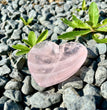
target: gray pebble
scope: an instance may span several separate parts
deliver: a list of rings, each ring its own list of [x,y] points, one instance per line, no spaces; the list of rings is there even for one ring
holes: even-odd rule
[[[28,95],[33,92],[33,89],[31,85],[31,76],[26,76],[23,82],[24,83],[21,90],[23,94]]]
[[[22,30],[24,31],[22,32],[26,32],[24,33],[29,34],[30,30],[28,26],[24,26]]]
[[[22,85],[21,82],[19,82],[13,79],[14,80],[10,80],[5,86],[5,89],[9,89],[18,90],[20,89]]]
[[[20,0],[19,3],[19,5],[24,5],[25,3],[25,1],[24,0]]]
[[[0,88],[4,87],[8,80],[6,77],[1,77],[0,75]]]
[[[107,48],[106,44],[96,44],[96,46],[98,49],[99,54],[105,54],[107,52]]]
[[[46,89],[43,87],[39,86],[36,82],[32,76],[31,78],[31,84],[34,89],[40,91],[44,91]]]
[[[0,67],[0,76],[2,76],[10,73],[11,72],[10,68],[6,65],[4,65]]]
[[[36,16],[36,11],[32,9],[28,14],[29,18],[33,18],[31,17],[35,18]]]
[[[98,66],[105,66],[103,67],[107,68],[107,60],[104,60],[100,62],[99,61]]]
[[[18,6],[17,2],[13,1],[12,4],[13,9],[15,10],[19,7]]]
[[[8,45],[7,45],[4,43],[0,43],[0,54],[4,54],[3,55],[5,54],[6,55],[9,49]]]
[[[100,94],[100,90],[94,86],[89,84],[86,84],[84,88],[83,87],[83,91],[84,95],[92,95],[99,96]]]
[[[92,39],[90,40],[88,40],[87,43],[89,47],[92,47],[96,45],[96,41]]]
[[[7,97],[3,96],[0,98],[0,110],[3,110],[4,106],[4,103],[9,99]]]
[[[67,3],[64,4],[64,9],[65,11],[69,11],[70,7],[71,9],[71,4]]]
[[[80,71],[81,71],[80,76],[83,81],[88,83],[91,84],[94,82],[94,73],[95,73],[93,69],[92,68],[88,68],[85,66],[81,68]]]
[[[56,26],[55,28],[54,26],[54,33],[61,34],[63,31],[60,27]]]
[[[51,94],[38,92],[34,94],[33,95],[30,99],[30,103],[32,107],[41,108],[45,108],[51,106],[52,104],[56,104],[56,103],[60,102],[61,98],[61,94],[57,93],[51,93],[53,94],[49,93]]]
[[[89,95],[90,96],[83,96],[77,100],[77,101],[72,103],[70,108],[66,109],[69,110],[96,110],[95,98],[93,96]]]
[[[101,85],[101,94],[106,100],[107,98],[107,81],[105,82]]]
[[[95,76],[95,85],[100,86],[107,78],[107,71],[105,67],[101,66],[99,66],[96,71]]]
[[[80,98],[79,94],[75,91],[76,90],[71,87],[68,88],[63,91],[63,102],[65,105],[65,106],[67,109],[68,110],[70,109],[73,103],[74,102],[75,102]]]
[[[10,77],[18,81],[23,81],[23,76],[17,69],[13,69],[12,74],[11,72]]]
[[[62,13],[64,11],[63,7],[59,7],[57,4],[55,8],[56,13]]]
[[[20,91],[18,90],[5,90],[4,95],[14,101],[18,102],[22,101],[22,95]]]
[[[11,34],[11,39],[17,40],[20,39],[21,30],[14,30],[12,36]]]
[[[58,35],[55,33],[53,33],[51,37],[51,41],[55,41],[58,40]]]
[[[76,76],[72,76],[72,77],[68,79],[65,81],[64,81],[58,85],[60,86],[64,89],[70,87],[72,87],[78,89],[82,89],[83,87],[83,82],[80,78]]]
[[[14,68],[19,69],[17,70],[22,70],[23,66],[24,66],[25,62],[26,59],[23,57],[19,57],[17,60],[17,61],[14,66]]]
[[[5,102],[4,106],[4,110],[23,110],[23,107],[19,104],[11,100],[7,100],[9,101]]]
[[[41,12],[41,8],[43,8],[39,5],[35,5],[34,8],[36,11],[37,12]]]
[[[87,48],[88,52],[88,56],[86,57],[91,58],[93,58],[91,59],[97,58],[98,54],[98,49],[95,47],[89,47]]]

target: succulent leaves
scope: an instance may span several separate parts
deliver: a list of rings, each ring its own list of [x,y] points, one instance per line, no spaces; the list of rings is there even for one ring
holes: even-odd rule
[[[24,25],[28,25],[33,21],[33,17],[28,19],[27,21],[22,17],[19,18],[22,20],[22,21]]]
[[[29,32],[28,36],[28,40],[24,39],[22,40],[27,46],[19,44],[13,45],[12,44],[12,48],[13,48],[18,50],[16,54],[17,56],[20,55],[27,54],[33,46],[34,46],[38,43],[39,43],[43,41],[47,38],[48,32],[48,30],[46,30],[42,32],[41,35],[37,38],[34,32],[32,31]]]
[[[59,36],[58,35],[58,39],[71,40],[77,39],[76,38],[76,36],[81,36],[85,35],[89,33],[92,33],[93,36],[92,37],[96,42],[101,43],[107,43],[107,39],[106,38],[104,39],[99,39],[98,35],[97,35],[93,33],[100,32],[107,32],[107,19],[104,19],[102,22],[98,23],[99,19],[99,11],[96,3],[94,2],[93,1],[90,5],[88,12],[89,16],[89,21],[86,21],[84,22],[79,19],[74,15],[72,15],[72,20],[70,21],[65,18],[60,19],[64,22],[64,23],[70,27],[74,28],[74,30],[70,32],[65,33]],[[85,0],[83,0],[83,4],[82,5],[82,9],[84,9],[83,7],[87,7],[85,5]],[[75,29],[76,27],[76,31]]]

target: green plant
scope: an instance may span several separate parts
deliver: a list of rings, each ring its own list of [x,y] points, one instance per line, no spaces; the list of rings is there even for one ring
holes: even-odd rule
[[[33,17],[28,19],[27,21],[22,17],[20,17],[20,18],[24,24],[24,25],[28,25],[33,21]]]
[[[102,32],[107,32],[107,19],[105,19],[99,23],[98,24],[99,18],[99,11],[96,3],[94,2],[93,1],[90,5],[88,12],[89,16],[89,21],[86,21],[84,22],[79,19],[74,15],[72,15],[72,21],[67,20],[66,18],[62,18],[62,21],[69,26],[73,28],[74,28],[74,30],[70,32],[65,33],[59,36],[58,35],[58,39],[71,40],[76,39],[76,36],[84,36],[90,33],[92,34],[92,37],[96,42],[101,43],[107,43],[107,38],[101,39],[99,39],[99,36],[95,33],[99,32],[97,33]]]
[[[82,5],[82,10],[86,10],[87,9],[85,0],[83,0]]]
[[[83,0],[82,4],[82,8],[78,8],[73,12],[77,11],[78,12],[82,10],[85,11],[89,8],[86,6],[86,4],[85,0]]]
[[[28,39],[27,40],[25,39],[21,40],[27,45],[15,44],[17,45],[12,45],[12,49],[13,48],[18,50],[16,54],[17,56],[20,55],[27,54],[33,46],[37,44],[38,43],[42,42],[43,41],[47,38],[48,32],[48,30],[46,30],[42,32],[38,38],[36,36],[34,32],[32,31],[30,31],[28,35]]]

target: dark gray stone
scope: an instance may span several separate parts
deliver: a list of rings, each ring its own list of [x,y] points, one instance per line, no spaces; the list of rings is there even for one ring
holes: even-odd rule
[[[31,78],[31,84],[34,89],[40,91],[44,91],[45,89],[45,88],[38,85],[33,78],[32,76]]]
[[[9,50],[8,44],[7,46],[5,43],[0,43],[0,54],[4,55],[5,54],[6,55]]]
[[[33,95],[30,99],[30,103],[32,107],[41,108],[45,108],[57,103],[60,102],[61,98],[61,94],[57,93],[52,93],[48,94],[50,93],[47,93],[43,92],[45,93],[39,92],[38,92],[34,94]]]
[[[57,4],[55,8],[56,13],[62,13],[64,11],[63,7],[59,7]]]
[[[55,41],[58,40],[58,37],[56,33],[53,33],[51,37],[51,41]]]
[[[11,72],[10,68],[6,65],[4,65],[0,67],[0,76],[2,76],[10,73]]]
[[[61,88],[65,89],[69,87],[72,87],[78,89],[82,89],[83,87],[83,82],[80,78],[76,76],[72,76],[72,77],[63,82],[58,85],[62,87]]]
[[[9,101],[5,102],[4,106],[4,110],[23,110],[23,107],[19,104],[11,100],[7,100]]]
[[[95,76],[95,85],[100,86],[107,78],[107,71],[105,67],[101,66],[99,66],[96,71]]]
[[[13,79],[11,80],[5,85],[5,89],[9,89],[18,90],[20,89],[22,85],[21,82],[16,81],[16,80]]]
[[[99,61],[98,66],[105,66],[103,67],[107,68],[107,60],[104,60],[100,62]]]
[[[107,98],[107,81],[105,81],[101,86],[101,94],[106,100]]]
[[[28,26],[24,26],[22,30],[24,31],[22,32],[26,32],[24,33],[29,34],[30,30]]]
[[[93,58],[91,59],[97,58],[98,54],[98,49],[95,47],[89,47],[87,48],[88,52],[88,58]]]
[[[107,52],[107,48],[106,44],[96,44],[96,46],[98,49],[99,54],[105,54]]]
[[[10,77],[18,81],[23,81],[23,76],[17,69],[13,69],[12,74],[11,72]]]
[[[21,30],[14,30],[12,35],[11,38],[12,39],[16,40],[20,39]]]
[[[36,11],[32,9],[28,14],[29,18],[33,18],[31,17],[35,18],[36,16]]]
[[[18,102],[22,101],[22,95],[20,91],[18,90],[5,90],[4,95],[8,98],[9,98],[14,101]]]
[[[55,28],[54,26],[54,33],[60,34],[64,32],[63,31],[60,27],[56,26]]]
[[[84,95],[90,95],[99,96],[100,94],[100,90],[94,86],[89,84],[86,84],[84,88],[83,87],[83,91]]]
[[[23,66],[24,66],[25,62],[26,59],[23,57],[19,57],[17,60],[17,61],[14,66],[14,68],[19,69],[17,70],[22,70]]]
[[[81,68],[80,71],[80,76],[83,81],[88,83],[91,84],[94,82],[94,75],[95,73],[93,69],[92,68],[88,68],[85,66]]]
[[[0,88],[3,87],[4,87],[8,80],[6,77],[1,77],[0,75]]]
[[[65,3],[64,5],[64,9],[65,11],[69,11],[71,7],[71,4]]]
[[[4,103],[9,99],[7,97],[3,96],[0,98],[0,110],[3,110],[4,106]]]
[[[15,10],[19,7],[18,6],[17,2],[13,1],[12,4],[13,9]]]
[[[26,76],[23,82],[24,82],[23,86],[22,86],[21,90],[23,94],[28,95],[32,93],[34,89],[32,88],[31,83],[31,76]]]

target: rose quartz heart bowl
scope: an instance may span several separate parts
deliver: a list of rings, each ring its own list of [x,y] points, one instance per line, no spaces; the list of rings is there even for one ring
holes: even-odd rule
[[[40,86],[44,87],[48,87],[59,83],[69,78],[76,73],[83,64],[85,61],[87,57],[87,51],[86,47],[79,43],[71,42],[60,45],[57,45],[56,43],[49,41],[45,41],[43,42],[38,44],[32,48],[28,54],[28,67],[30,72],[34,79],[38,84]]]

